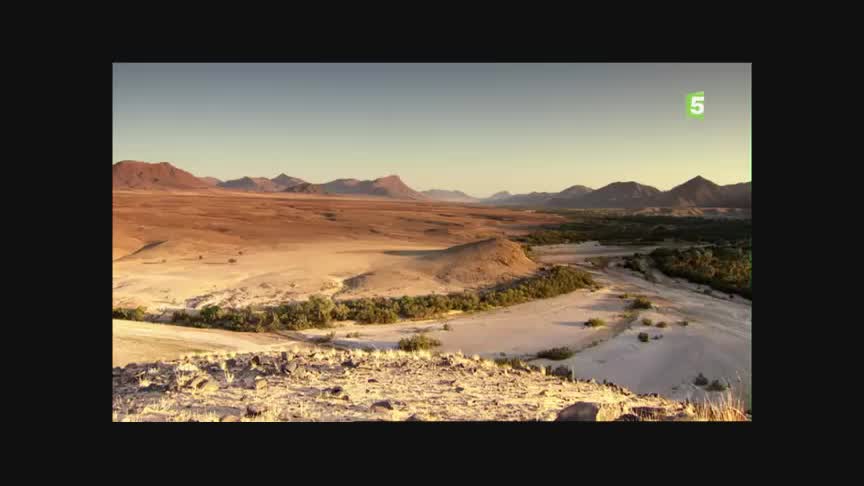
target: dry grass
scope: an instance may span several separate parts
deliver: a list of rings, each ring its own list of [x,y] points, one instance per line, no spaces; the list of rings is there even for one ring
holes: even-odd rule
[[[739,398],[734,396],[731,392],[727,392],[715,400],[708,401],[694,405],[696,415],[692,421],[750,421],[745,412],[746,408],[744,401]]]

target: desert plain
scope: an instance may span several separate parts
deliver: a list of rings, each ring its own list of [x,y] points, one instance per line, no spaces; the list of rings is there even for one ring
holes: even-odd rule
[[[442,352],[488,359],[519,358],[538,366],[567,367],[573,380],[607,380],[639,394],[655,394],[675,400],[705,400],[711,394],[691,383],[697,374],[726,381],[745,400],[749,401],[752,304],[745,298],[705,295],[702,286],[656,274],[652,280],[620,266],[617,258],[652,247],[605,246],[595,242],[534,247],[530,260],[505,239],[563,222],[561,215],[521,209],[432,201],[397,200],[373,197],[241,192],[216,189],[180,190],[115,190],[113,194],[113,303],[115,307],[146,307],[156,323],[113,320],[113,366],[176,360],[202,353],[271,353],[311,343],[329,334],[329,347],[367,352],[392,350],[400,339],[420,333],[440,339]],[[225,307],[268,306],[323,295],[337,300],[380,296],[427,295],[481,289],[533,274],[540,266],[567,264],[590,272],[602,286],[490,311],[465,314],[454,312],[442,318],[375,325],[338,322],[330,329],[249,333],[181,327],[169,324],[172,311],[196,312],[208,304]],[[578,352],[559,362],[533,358],[538,351],[565,345]],[[634,316],[623,294],[647,295],[655,306]],[[670,322],[664,329],[642,327],[642,318]],[[585,327],[585,321],[599,317],[610,324],[601,328]],[[636,334],[646,331],[656,338],[642,344]],[[588,260],[600,256],[609,259],[602,267]],[[541,407],[534,417],[546,417],[547,409]],[[454,411],[437,415],[464,418]]]

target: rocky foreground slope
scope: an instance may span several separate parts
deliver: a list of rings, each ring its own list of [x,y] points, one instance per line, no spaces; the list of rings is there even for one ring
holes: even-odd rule
[[[705,420],[693,405],[669,400],[653,395],[637,395],[616,385],[577,381],[552,375],[538,368],[500,366],[491,361],[454,354],[432,354],[425,352],[342,350],[318,347],[299,347],[290,350],[236,355],[207,355],[168,362],[130,365],[113,370],[113,421],[525,421],[577,420],[588,421],[672,421]]]

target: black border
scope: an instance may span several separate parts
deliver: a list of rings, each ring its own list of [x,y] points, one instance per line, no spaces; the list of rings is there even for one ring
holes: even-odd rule
[[[784,407],[772,396],[770,379],[763,381],[763,377],[772,377],[780,366],[773,364],[767,349],[762,348],[753,354],[758,357],[757,374],[760,378],[756,381],[758,389],[755,401],[757,409],[754,422],[750,424],[645,424],[640,427],[633,427],[629,424],[578,425],[573,424],[525,423],[512,424],[490,423],[381,424],[371,423],[347,424],[288,424],[289,428],[281,432],[303,433],[303,439],[298,441],[312,447],[324,447],[330,449],[334,446],[332,432],[342,437],[358,437],[381,440],[381,445],[392,444],[387,449],[392,451],[394,444],[398,444],[413,433],[422,434],[424,441],[450,443],[459,435],[459,441],[476,437],[480,448],[489,447],[490,452],[503,452],[495,444],[496,434],[500,435],[503,444],[536,443],[541,449],[545,443],[550,447],[558,441],[562,444],[575,443],[589,439],[596,448],[606,439],[610,447],[619,446],[621,438],[609,439],[613,435],[632,433],[634,441],[624,443],[635,444],[644,443],[645,438],[669,440],[678,444],[677,450],[694,440],[686,436],[691,433],[711,442],[735,444],[735,456],[739,457],[749,445],[740,435],[745,430],[751,430],[759,424],[768,422],[777,409]],[[489,50],[463,49],[448,53],[415,51],[410,54],[402,53],[363,53],[336,54],[306,49],[302,52],[288,53],[261,54],[247,55],[225,51],[210,54],[173,48],[160,54],[153,51],[131,49],[115,52],[105,65],[99,63],[97,68],[82,79],[80,92],[91,94],[85,101],[96,100],[103,96],[109,96],[102,87],[108,82],[103,77],[113,62],[617,62],[753,62],[750,55],[741,56],[723,55],[713,56],[704,54],[686,55],[651,55],[625,54],[618,56],[588,52],[578,53],[569,52],[535,51],[529,53],[527,49],[496,53]],[[83,271],[73,278],[93,279],[92,285],[78,285],[74,290],[82,292],[82,296],[77,296],[76,302],[83,302],[84,315],[100,316],[105,311],[92,296],[96,289],[108,286],[93,268],[104,256],[98,245],[88,245],[92,241],[97,241],[102,230],[108,232],[102,219],[94,215],[102,214],[106,202],[100,199],[107,196],[107,170],[98,168],[101,163],[88,160],[86,165],[76,169],[78,177],[72,179],[79,180],[89,188],[85,194],[77,194],[78,202],[84,202],[88,205],[81,213],[91,215],[85,220],[66,221],[65,229],[72,235],[88,235],[85,242],[76,249],[85,254],[94,254],[84,258],[88,263]],[[104,382],[98,377],[107,374],[106,358],[101,353],[105,352],[105,345],[97,345],[108,338],[99,337],[101,327],[94,320],[85,322],[93,330],[93,338],[85,337],[88,342],[82,344],[85,349],[92,345],[94,349],[83,358],[95,369],[90,374],[93,378],[94,391],[79,390],[84,385],[80,384],[72,388],[78,390],[73,395],[94,397],[92,405],[87,405],[87,415],[93,415],[93,423],[108,420],[106,403],[95,398],[100,394],[98,390],[107,384],[107,376]],[[757,282],[760,303],[756,308],[771,308],[773,313],[784,306],[769,305],[771,298],[771,283],[760,283],[772,275],[783,275],[783,269],[773,268],[769,239],[772,232],[759,230],[759,233]],[[101,148],[97,137],[92,137],[91,128],[100,126],[104,115],[91,104],[88,110],[83,111],[85,117],[91,116],[89,124],[83,123],[71,131],[82,130],[82,134],[75,134],[83,140],[90,138],[94,146],[85,154],[97,154],[108,148]],[[757,195],[765,191],[765,196],[757,196],[760,208],[756,213],[768,215],[771,199],[768,194],[767,178],[758,186]],[[130,432],[130,426],[112,424],[110,428],[123,430],[138,439],[143,439],[142,435],[151,435],[134,426],[135,432]],[[779,318],[768,319],[768,314],[760,314],[757,326],[764,325],[767,333],[772,322],[779,323]],[[760,330],[754,347],[763,346],[763,339],[770,339]],[[761,161],[753,166],[753,172],[757,172],[757,167],[769,167],[770,161]],[[199,431],[206,430],[206,426],[179,424],[179,428],[197,427]],[[645,451],[648,464],[654,462],[647,459],[651,456],[649,446]],[[753,161],[756,160],[756,144],[752,144]],[[653,427],[661,434],[652,434],[646,430]],[[246,429],[238,434],[245,437],[250,429]],[[772,224],[766,219],[766,224],[776,227],[778,219]],[[106,248],[109,235],[104,235]],[[224,434],[224,427],[220,427],[220,435]],[[106,196],[99,195],[102,190],[106,191]],[[88,159],[96,158],[89,155],[83,155]],[[710,431],[697,428],[711,427]],[[92,228],[82,228],[92,223]],[[404,427],[414,427],[411,432]],[[574,436],[581,438],[574,443]],[[764,341],[764,348],[768,346],[768,341]],[[754,132],[756,125],[751,122]],[[579,427],[570,430],[566,427]]]

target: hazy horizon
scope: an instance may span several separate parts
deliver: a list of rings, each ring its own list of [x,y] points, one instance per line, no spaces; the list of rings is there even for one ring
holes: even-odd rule
[[[271,178],[282,173],[318,184],[341,178],[372,179],[396,173],[415,190],[458,190],[481,198],[497,192],[556,192],[578,183],[595,189],[616,181],[634,181],[667,190],[699,175],[721,185],[750,181],[750,64],[194,64],[113,64],[113,160],[166,161],[197,176],[228,180],[246,176]],[[705,119],[699,120],[685,117],[685,95],[694,91],[705,91]]]

